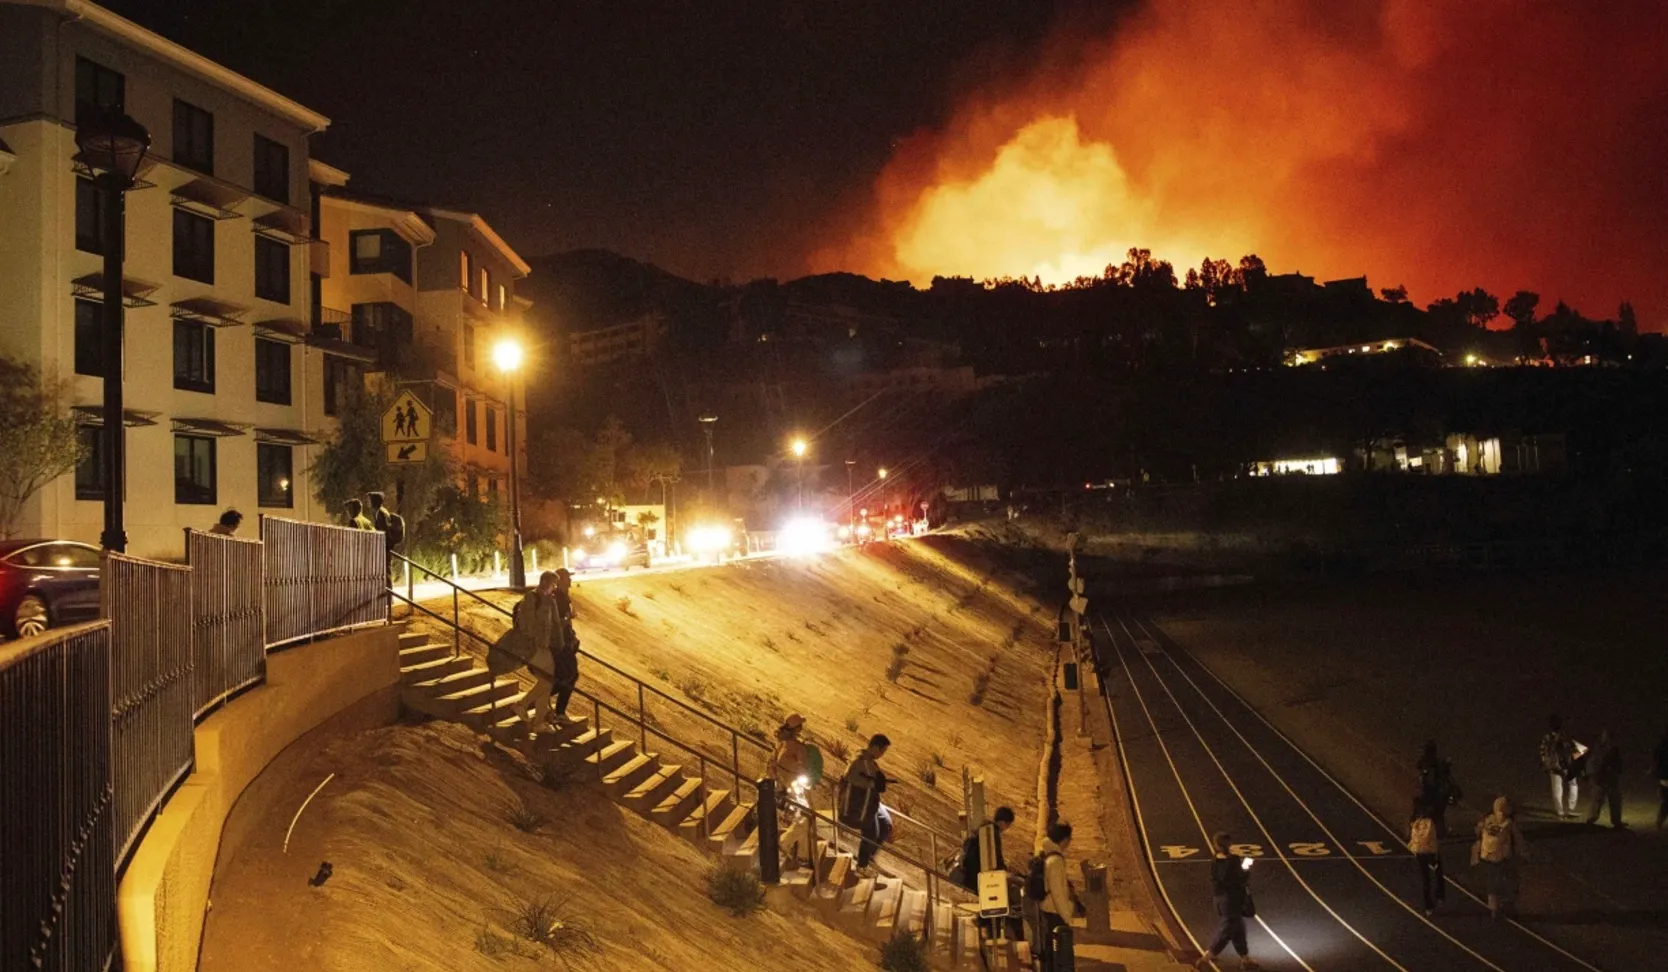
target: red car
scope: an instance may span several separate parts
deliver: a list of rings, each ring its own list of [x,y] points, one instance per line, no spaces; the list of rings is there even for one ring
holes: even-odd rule
[[[99,548],[78,541],[38,540],[0,541],[0,633],[8,637],[31,637],[45,631],[48,627],[95,619],[99,616],[100,603],[99,580],[101,560]]]

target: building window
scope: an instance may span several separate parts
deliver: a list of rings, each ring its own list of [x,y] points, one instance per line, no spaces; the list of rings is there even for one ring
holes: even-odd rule
[[[471,259],[468,251],[462,250],[460,253],[460,289],[467,291],[470,285],[471,271]]]
[[[282,405],[291,405],[291,349],[289,344],[279,341],[261,338],[255,338],[255,351],[256,401]]]
[[[505,309],[507,305],[507,287],[503,284],[497,285],[497,309],[501,311]]]
[[[412,251],[409,243],[394,232],[387,230],[369,230],[350,232],[350,274],[391,273],[407,283],[411,282]]]
[[[499,490],[499,479],[495,475],[487,479],[489,499],[496,500]]]
[[[106,235],[104,202],[102,191],[89,179],[77,178],[75,189],[75,244],[77,249],[84,252],[103,255],[104,241]]]
[[[360,347],[377,351],[380,368],[398,368],[403,349],[409,349],[413,343],[413,323],[410,313],[390,301],[352,305],[352,343]]]
[[[467,495],[471,500],[479,498],[479,482],[477,474],[472,471],[467,474],[466,483]]]
[[[464,249],[461,253],[461,289],[473,295],[473,290],[475,275],[475,262],[471,253]]]
[[[84,108],[111,110],[118,112],[125,112],[125,78],[122,74],[83,57],[76,57],[76,107],[78,115]]]
[[[486,406],[485,414],[486,449],[490,452],[495,452],[497,447],[497,412],[492,406]]]
[[[103,376],[102,357],[102,303],[77,299],[75,303],[74,364],[76,374],[99,377]]]
[[[83,455],[75,469],[75,496],[81,500],[102,500],[104,496],[105,458],[105,444],[102,427],[82,424],[76,431]]]
[[[466,324],[464,328],[464,358],[466,367],[474,369],[476,360],[475,333],[475,328],[471,325]]]
[[[182,320],[174,320],[174,385],[176,389],[212,393],[215,389],[215,334],[213,328],[197,322]]]
[[[477,411],[477,405],[475,401],[466,399],[464,403],[465,413],[466,442],[471,445],[478,444]]]
[[[175,478],[175,500],[176,504],[212,505],[217,502],[216,462],[217,441],[210,437],[176,434],[174,438]]]
[[[324,413],[328,416],[335,416],[354,401],[354,396],[361,385],[361,380],[358,367],[350,361],[331,355],[326,355],[324,359]]]
[[[484,305],[490,303],[490,271],[484,266],[479,269],[479,290],[476,296]]]
[[[257,134],[254,138],[254,189],[256,193],[268,199],[288,205],[290,199],[290,174],[289,151],[287,146]]]
[[[260,507],[293,508],[292,467],[292,450],[290,446],[267,443],[257,443],[258,487],[258,503]]]
[[[175,207],[173,214],[173,272],[177,276],[212,284],[214,280],[214,220]]]
[[[175,98],[173,121],[173,162],[207,175],[213,175],[213,114],[181,100]]]
[[[259,298],[287,305],[291,302],[291,286],[290,275],[291,263],[289,246],[281,242],[264,236],[255,236],[255,293]]]

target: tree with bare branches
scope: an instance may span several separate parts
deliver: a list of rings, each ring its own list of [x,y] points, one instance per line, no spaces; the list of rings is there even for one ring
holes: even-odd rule
[[[35,367],[0,356],[0,539],[13,537],[26,502],[51,481],[73,470],[83,456],[76,423],[69,413],[65,382],[44,380]]]

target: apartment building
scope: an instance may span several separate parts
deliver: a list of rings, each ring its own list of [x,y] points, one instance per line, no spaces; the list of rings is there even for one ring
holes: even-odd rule
[[[208,527],[226,508],[321,519],[304,478],[320,436],[306,422],[306,403],[322,394],[328,354],[308,344],[309,292],[308,137],[329,125],[326,117],[91,3],[80,0],[0,1],[0,352],[38,366],[46,377],[70,380],[89,455],[79,469],[42,489],[24,513],[25,532],[97,542],[102,526],[100,411],[104,365],[99,355],[102,255],[110,227],[103,226],[98,191],[77,159],[74,125],[79,105],[124,111],[150,130],[152,145],[136,189],[126,196],[126,258],[121,286],[126,313],[124,372],[127,436],[126,518],[131,553],[179,557],[184,527]]]

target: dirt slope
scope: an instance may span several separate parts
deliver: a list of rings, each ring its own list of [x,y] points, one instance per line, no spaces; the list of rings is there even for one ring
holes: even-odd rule
[[[572,969],[666,970],[794,968],[832,972],[873,966],[875,948],[826,927],[795,901],[744,919],[734,919],[707,900],[704,881],[712,863],[690,845],[611,803],[594,787],[579,784],[557,793],[530,780],[525,767],[504,756],[486,756],[472,734],[458,725],[436,723],[420,727],[395,727],[333,739],[302,756],[306,763],[291,770],[309,781],[337,774],[301,816],[287,855],[281,851],[285,830],[305,791],[265,809],[232,868],[218,876],[200,966],[201,972],[253,972],[300,969],[339,972],[461,972],[560,968],[563,964],[507,932],[519,902],[544,898],[567,899],[566,917],[585,926],[599,946],[595,954],[573,956]],[[533,834],[512,826],[508,811],[520,805],[547,819]],[[332,863],[333,875],[320,887],[308,886],[323,860]]]
[[[844,772],[842,751],[857,752],[872,733],[886,733],[895,744],[883,764],[896,781],[887,802],[945,832],[956,833],[964,764],[985,776],[991,801],[1015,806],[1027,831],[1035,812],[1037,776],[1054,648],[1052,613],[1021,592],[1027,583],[1005,551],[968,535],[943,535],[905,543],[873,544],[804,560],[753,561],[712,569],[578,581],[575,587],[576,626],[586,650],[721,721],[758,735],[760,748],[742,747],[742,776],[750,779],[762,770],[763,741],[790,711],[806,716],[810,738],[824,749],[830,779]],[[729,738],[650,695],[647,708],[656,724],[728,766]],[[584,663],[581,686],[629,713],[637,709],[636,688],[596,664]],[[494,635],[507,624],[501,614],[476,606],[469,624]],[[970,699],[993,658],[996,667],[976,705]]]

